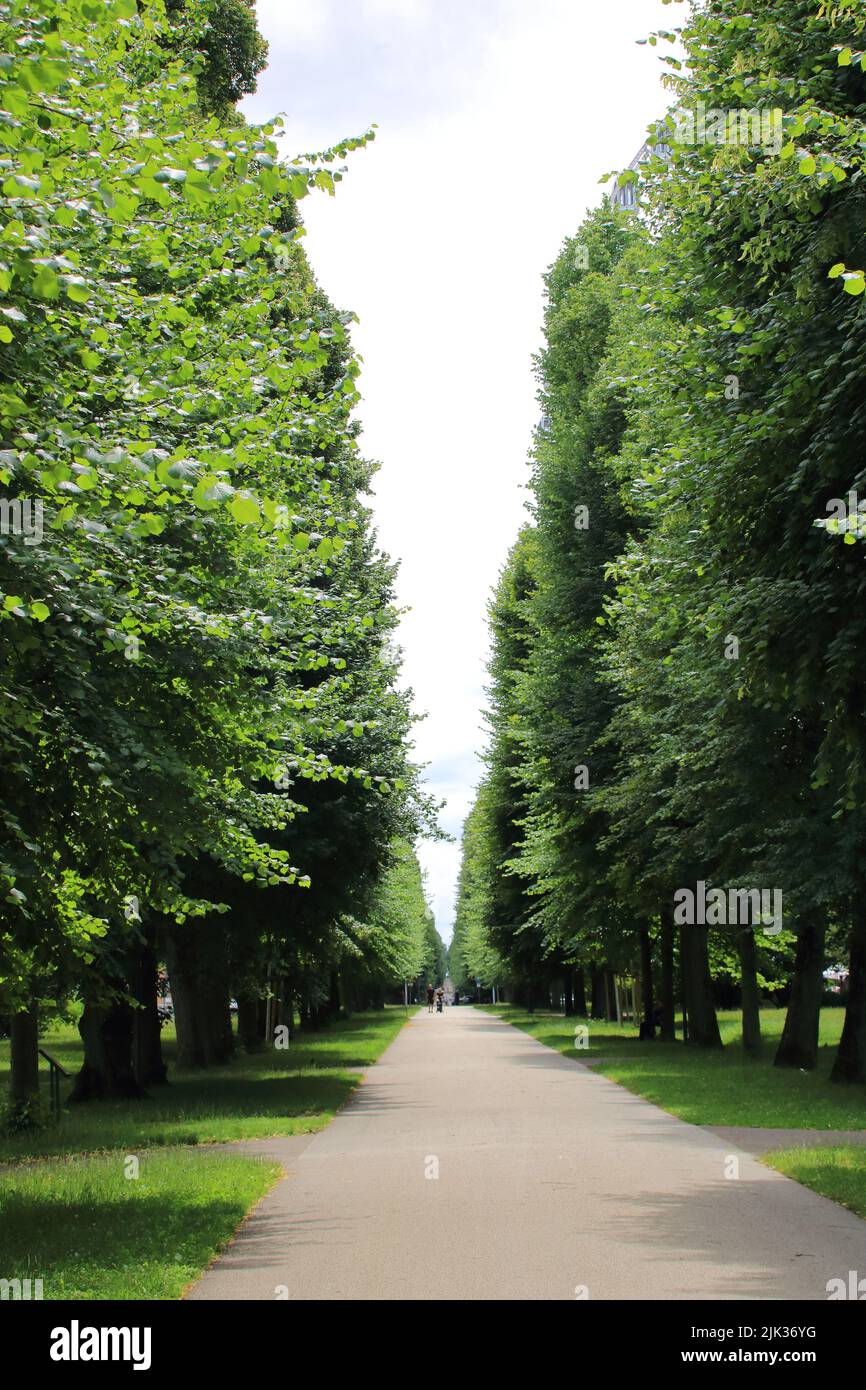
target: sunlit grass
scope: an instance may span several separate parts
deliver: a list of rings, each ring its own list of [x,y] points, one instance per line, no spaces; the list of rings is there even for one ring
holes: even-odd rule
[[[127,1176],[130,1167],[124,1154],[88,1159],[54,1160],[4,1171],[0,1185],[0,1278],[42,1280],[42,1299],[171,1299],[179,1297],[228,1241],[248,1211],[278,1179],[280,1166],[247,1157],[213,1153],[168,1150],[141,1155],[138,1178]]]

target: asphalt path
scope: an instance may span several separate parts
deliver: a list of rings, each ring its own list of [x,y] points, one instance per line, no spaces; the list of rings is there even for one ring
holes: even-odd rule
[[[232,1244],[187,1295],[195,1300],[538,1300],[629,1299],[826,1300],[829,1279],[866,1276],[866,1221],[779,1174],[723,1136],[681,1121],[504,1022],[469,1006],[413,1016],[329,1127],[314,1136],[236,1146],[281,1159],[287,1173],[245,1222]]]

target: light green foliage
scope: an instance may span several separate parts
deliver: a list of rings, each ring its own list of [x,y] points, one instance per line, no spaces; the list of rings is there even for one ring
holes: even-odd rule
[[[296,203],[313,187],[334,192],[337,160],[366,143],[366,136],[287,165],[279,161],[275,126],[247,127],[230,105],[253,82],[264,53],[249,5],[229,0],[164,8],[160,0],[4,0],[0,33],[0,481],[7,496],[39,507],[41,539],[5,527],[0,538],[0,646],[4,783],[0,808],[0,999],[5,1010],[61,997],[83,977],[118,976],[121,956],[149,911],[179,922],[231,906],[227,881],[286,892],[310,885],[303,839],[291,834],[310,786],[353,784],[367,795],[371,883],[395,834],[416,835],[423,815],[406,752],[407,700],[392,690],[397,665],[381,654],[394,623],[390,567],[376,553],[363,501],[372,470],[359,456],[351,410],[358,398],[348,324],[317,289],[301,249]],[[238,42],[219,67],[214,46],[223,31]]]
[[[366,924],[347,917],[340,925],[343,938],[342,969],[344,976],[355,982],[361,974],[372,982],[391,988],[404,982],[413,982],[423,977],[440,982],[444,974],[442,967],[442,945],[425,898],[422,873],[416,854],[410,845],[402,841],[394,846],[394,861],[379,880]]]

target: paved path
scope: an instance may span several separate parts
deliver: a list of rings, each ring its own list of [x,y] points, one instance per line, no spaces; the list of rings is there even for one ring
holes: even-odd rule
[[[710,1131],[682,1122],[490,1015],[462,1007],[413,1017],[330,1127],[310,1138],[246,1146],[253,1151],[280,1154],[289,1174],[260,1204],[230,1247],[188,1295],[194,1299],[507,1299],[573,1300],[587,1290],[590,1299],[826,1299],[827,1279],[866,1273],[866,1222],[778,1174]],[[731,1155],[738,1161],[739,1178],[725,1178]]]

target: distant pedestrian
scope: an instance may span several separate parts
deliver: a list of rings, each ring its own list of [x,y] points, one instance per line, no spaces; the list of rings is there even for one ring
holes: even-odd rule
[[[432,1013],[435,999],[435,990],[431,983],[427,988],[427,997],[428,1013]]]

